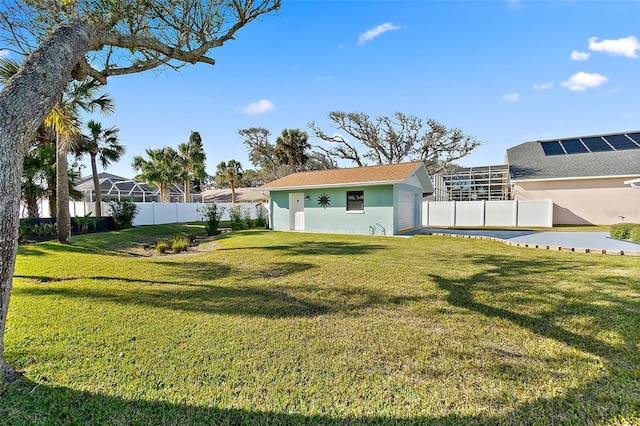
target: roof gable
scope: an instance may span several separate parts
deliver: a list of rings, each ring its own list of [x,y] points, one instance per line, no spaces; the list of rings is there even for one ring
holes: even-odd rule
[[[424,190],[433,190],[426,168],[422,162],[407,163],[338,169],[313,171],[294,173],[261,186],[260,188],[272,190],[279,190],[345,186],[365,186],[400,183],[407,181],[410,177],[414,176],[418,179]]]

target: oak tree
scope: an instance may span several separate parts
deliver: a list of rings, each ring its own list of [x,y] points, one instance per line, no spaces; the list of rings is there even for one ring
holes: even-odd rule
[[[421,118],[395,111],[393,117],[379,116],[372,119],[368,115],[358,112],[348,113],[334,110],[327,115],[337,130],[345,133],[347,138],[335,133],[324,132],[312,121],[308,126],[314,136],[334,146],[330,148],[316,146],[333,159],[348,160],[353,162],[358,166],[365,166],[369,160],[375,164],[393,164],[409,161],[424,161],[430,173],[436,173],[448,169],[456,161],[464,157],[482,143],[474,137],[466,134],[458,128],[451,129],[433,119],[422,120]]]

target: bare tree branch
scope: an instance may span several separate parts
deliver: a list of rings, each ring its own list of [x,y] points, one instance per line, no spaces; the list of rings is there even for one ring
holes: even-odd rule
[[[448,167],[457,160],[464,157],[482,143],[474,137],[466,135],[459,129],[450,129],[433,119],[426,119],[426,128],[421,118],[395,111],[393,117],[379,116],[373,120],[365,114],[356,112],[350,113],[335,111],[328,113],[328,118],[334,123],[334,127],[346,133],[354,140],[359,141],[360,147],[343,139],[329,136],[312,122],[308,126],[316,137],[330,143],[338,145],[328,149],[317,146],[328,155],[334,158],[353,161],[359,166],[363,166],[362,157],[379,164],[392,164],[408,161],[424,161],[430,172],[434,173]]]

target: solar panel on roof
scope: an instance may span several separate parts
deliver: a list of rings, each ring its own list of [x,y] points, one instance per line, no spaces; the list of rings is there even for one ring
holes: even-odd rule
[[[634,140],[636,143],[640,144],[640,132],[636,132],[634,133],[628,133],[627,136]]]
[[[564,140],[560,142],[562,143],[567,154],[584,153],[588,152],[586,148],[581,142],[579,139],[572,139],[568,140]]]
[[[582,142],[588,147],[590,151],[595,152],[612,151],[611,146],[606,143],[601,137],[592,137],[588,138],[582,138]]]
[[[553,142],[543,142],[541,143],[544,153],[548,156],[557,155],[561,155],[565,154],[565,152],[559,142],[555,141],[551,141]]]
[[[613,135],[609,136],[603,136],[616,150],[639,149],[640,147],[631,140],[624,135]]]

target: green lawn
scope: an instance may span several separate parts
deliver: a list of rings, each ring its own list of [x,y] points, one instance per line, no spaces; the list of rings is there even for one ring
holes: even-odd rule
[[[268,424],[380,425],[385,424],[634,424],[640,423],[640,263],[639,259],[516,248],[490,241],[428,236],[408,238],[343,236],[253,230],[229,233],[184,255],[144,256],[137,243],[181,231],[198,232],[199,225],[173,225],[78,237],[67,247],[48,242],[19,248],[6,337],[6,358],[25,375],[16,384],[0,385],[0,424],[107,424],[111,425]]]

